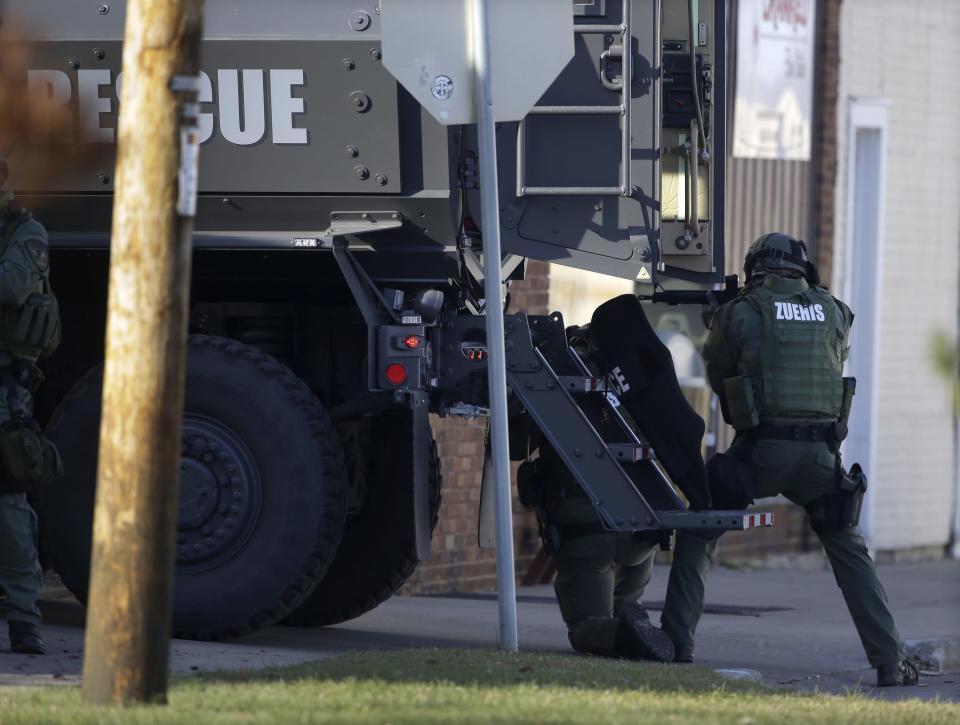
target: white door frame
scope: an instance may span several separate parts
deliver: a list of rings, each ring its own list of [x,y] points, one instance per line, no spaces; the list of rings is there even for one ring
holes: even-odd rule
[[[960,559],[960,426],[958,426],[956,431],[954,463],[955,467],[955,479],[954,516],[952,538],[952,545],[949,555],[955,559]]]
[[[840,286],[844,297],[861,321],[853,327],[853,342],[848,369],[859,378],[851,424],[861,429],[866,426],[866,434],[852,435],[843,448],[847,465],[860,460],[870,480],[870,488],[863,504],[860,528],[872,551],[874,538],[874,501],[878,487],[882,482],[877,465],[877,410],[879,387],[877,377],[879,362],[884,240],[884,218],[886,186],[886,161],[889,99],[849,96],[847,106],[844,254],[843,280]],[[858,172],[871,175],[877,184],[871,188],[865,187],[867,195],[858,193]],[[863,153],[870,155],[858,157],[860,134],[863,130],[876,132],[873,145],[864,144]],[[874,243],[868,249],[862,235],[868,228]]]

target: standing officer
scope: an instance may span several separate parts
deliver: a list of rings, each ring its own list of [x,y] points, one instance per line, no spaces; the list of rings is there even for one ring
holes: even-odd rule
[[[49,284],[49,261],[46,232],[42,226],[6,192],[0,192],[0,459],[0,619],[7,619],[11,650],[16,653],[45,654],[45,646],[38,629],[40,614],[36,602],[43,579],[37,548],[38,536],[37,517],[27,501],[27,492],[58,474],[60,463],[56,450],[44,439],[32,417],[32,391],[42,378],[34,364],[39,357],[52,353],[60,340],[60,323],[56,301]],[[5,186],[7,175],[6,159],[0,156],[0,191]]]
[[[556,451],[534,430],[531,448],[539,447],[540,457],[521,465],[518,476],[521,503],[537,510],[541,536],[546,551],[556,558],[557,572],[554,586],[571,645],[579,652],[605,656],[671,662],[674,656],[673,644],[663,631],[650,624],[648,615],[638,601],[650,579],[659,540],[658,535],[606,532],[587,496]],[[591,365],[588,326],[568,330],[570,345]]]
[[[919,678],[916,670],[905,658],[885,593],[856,524],[866,480],[856,465],[848,475],[839,464],[838,448],[846,433],[846,420],[852,400],[854,380],[841,377],[853,315],[849,308],[821,287],[815,267],[809,262],[805,244],[781,232],[762,236],[749,249],[745,259],[746,285],[738,297],[714,310],[704,352],[711,387],[719,397],[725,418],[737,431],[729,451],[712,459],[707,471],[715,508],[743,507],[753,499],[781,494],[808,510],[813,528],[823,545],[871,665],[877,669],[877,686],[915,685]],[[705,581],[717,539],[693,532],[679,532],[661,625],[676,646],[676,662],[692,662],[695,629],[703,611]]]

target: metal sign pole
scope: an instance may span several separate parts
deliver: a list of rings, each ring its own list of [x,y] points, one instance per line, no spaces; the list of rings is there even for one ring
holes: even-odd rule
[[[517,651],[518,645],[512,519],[512,502],[508,447],[507,401],[503,311],[501,299],[501,254],[496,142],[490,67],[489,21],[488,0],[471,0],[471,27],[476,89],[476,103],[481,179],[482,224],[486,304],[490,430],[493,471],[496,536],[496,554],[499,608],[499,643],[501,650]]]

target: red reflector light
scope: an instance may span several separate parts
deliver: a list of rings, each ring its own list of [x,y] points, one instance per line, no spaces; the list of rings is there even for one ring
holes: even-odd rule
[[[404,365],[397,363],[393,363],[386,368],[385,375],[388,382],[393,385],[401,385],[407,380],[407,371]]]
[[[405,337],[403,341],[405,346],[410,349],[416,349],[421,347],[423,341],[421,337],[413,335]]]

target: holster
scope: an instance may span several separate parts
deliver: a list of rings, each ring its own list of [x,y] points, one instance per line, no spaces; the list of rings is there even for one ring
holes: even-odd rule
[[[837,486],[836,490],[821,497],[806,505],[805,508],[810,517],[812,529],[817,532],[838,531],[858,527],[863,499],[868,486],[868,481],[859,464],[854,464],[848,473],[838,461],[837,472]]]
[[[559,553],[562,543],[559,527],[551,523],[545,509],[541,508],[537,510],[538,532],[542,542],[545,553],[551,556],[555,556]]]
[[[859,463],[854,463],[849,472],[840,467],[839,489],[844,493],[843,506],[841,514],[841,523],[844,528],[852,528],[857,526],[859,522],[863,499],[868,486],[868,481]]]

